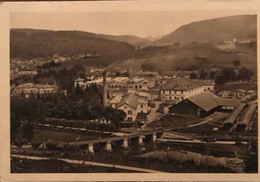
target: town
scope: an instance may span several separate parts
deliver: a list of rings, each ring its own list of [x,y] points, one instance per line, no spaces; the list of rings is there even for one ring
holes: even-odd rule
[[[159,66],[169,64],[162,58],[156,68],[152,62],[155,56],[147,57],[151,52],[164,50],[158,55],[168,54],[171,49],[177,50],[202,49],[209,46],[194,41],[186,45],[174,43],[173,48],[156,46],[131,47],[131,51],[113,56],[111,52],[107,53],[97,48],[90,51],[78,51],[71,53],[52,52],[47,56],[24,56],[26,51],[16,51],[20,56],[15,55],[10,58],[11,139],[11,173],[88,173],[99,172],[118,173],[142,172],[149,173],[160,172],[181,173],[185,172],[194,173],[257,173],[258,133],[257,77],[256,62],[251,63],[247,60],[255,55],[256,40],[252,38],[239,38],[233,37],[215,45],[213,50],[217,56],[221,55],[223,60],[230,59],[228,63],[213,62],[210,56],[195,54],[191,51],[193,56],[181,57],[179,65],[167,68]],[[118,64],[119,55],[126,61]],[[120,48],[127,43],[116,42]],[[24,30],[12,30],[22,34]],[[111,41],[103,38],[93,40]],[[63,43],[69,41],[62,38]]]
[[[131,138],[139,138],[139,145],[143,146],[143,140],[151,137],[152,142],[161,141],[165,142],[174,141],[174,143],[193,143],[198,141],[202,143],[232,142],[242,142],[252,146],[250,142],[256,142],[257,128],[256,82],[253,75],[249,80],[240,79],[226,84],[227,90],[220,89],[222,85],[216,84],[216,80],[203,76],[207,72],[201,71],[176,71],[166,72],[161,75],[156,72],[122,70],[123,73],[108,71],[104,68],[96,67],[90,69],[88,75],[81,74],[73,80],[72,88],[65,90],[61,89],[56,82],[43,84],[33,82],[20,82],[15,78],[11,92],[11,98],[16,103],[13,107],[21,112],[29,107],[33,107],[29,117],[25,117],[20,123],[23,128],[22,133],[32,130],[35,135],[49,134],[41,139],[26,133],[23,140],[15,139],[13,145],[14,152],[21,147],[26,151],[30,145],[35,150],[68,150],[74,146],[86,147],[85,152],[95,154],[97,146],[104,143],[104,150],[113,152],[114,145],[122,145],[123,150],[129,150]],[[54,101],[59,99],[61,103],[68,99],[77,103],[73,106],[65,105],[54,105]],[[95,104],[85,103],[87,97],[96,97]],[[53,105],[45,114],[43,105]],[[56,141],[56,136],[60,133],[62,137]],[[237,90],[232,88],[238,84]],[[231,71],[239,68],[233,67]],[[240,141],[236,137],[241,136]],[[220,73],[224,71],[219,69]],[[68,134],[73,136],[65,136]]]

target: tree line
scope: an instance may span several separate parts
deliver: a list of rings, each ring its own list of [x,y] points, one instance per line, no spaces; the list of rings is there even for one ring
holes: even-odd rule
[[[241,80],[247,81],[251,79],[251,78],[254,74],[252,71],[244,67],[240,68],[237,73],[235,72],[233,68],[225,67],[218,71],[210,71],[209,74],[205,71],[202,69],[198,74],[194,73],[192,73],[189,75],[190,79],[202,79],[200,80],[208,79],[215,80],[215,84],[220,85],[230,81]]]

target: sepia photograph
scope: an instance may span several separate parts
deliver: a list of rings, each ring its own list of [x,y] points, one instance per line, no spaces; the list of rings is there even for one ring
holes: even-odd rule
[[[11,13],[10,18],[10,67],[11,123],[11,173],[89,173],[106,172],[110,173],[123,172],[151,172],[230,173],[257,172],[257,97],[256,22],[257,16],[253,14],[243,14],[223,16],[223,12],[216,11],[209,16],[208,12],[172,12],[133,12],[119,13],[115,12],[73,13]]]
[[[201,174],[258,174],[258,135],[257,22],[257,11],[249,10],[209,10],[203,9],[191,10],[129,11],[125,9],[121,11],[104,11],[100,10],[90,11],[13,11],[9,13],[9,69],[10,133],[10,162],[10,174],[101,173],[117,174],[122,173],[169,173],[187,175],[184,173]]]

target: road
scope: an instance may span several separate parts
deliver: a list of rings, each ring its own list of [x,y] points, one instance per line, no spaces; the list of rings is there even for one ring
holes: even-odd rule
[[[68,163],[77,164],[91,165],[103,167],[112,168],[122,169],[126,170],[142,172],[147,173],[166,173],[162,171],[160,171],[149,169],[140,168],[127,166],[119,165],[110,164],[106,163],[102,163],[89,161],[79,160],[74,160],[62,158],[55,158],[55,159],[63,161]],[[48,160],[51,158],[47,157],[32,156],[22,155],[21,155],[11,154],[11,157],[24,158],[24,159],[39,160]]]

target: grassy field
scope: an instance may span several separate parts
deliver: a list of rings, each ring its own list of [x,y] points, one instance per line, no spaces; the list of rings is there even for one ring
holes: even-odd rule
[[[78,141],[91,140],[98,139],[98,137],[96,136],[91,135],[87,135],[71,133],[56,131],[45,130],[35,129],[34,132],[33,141],[41,142],[50,140],[60,142],[69,142]]]

